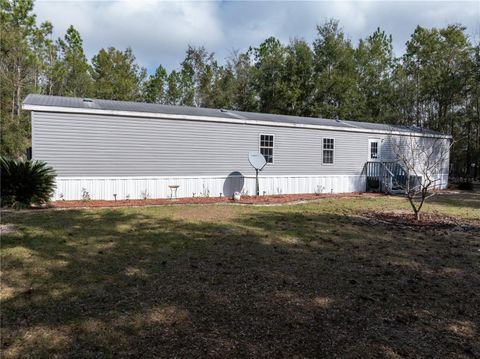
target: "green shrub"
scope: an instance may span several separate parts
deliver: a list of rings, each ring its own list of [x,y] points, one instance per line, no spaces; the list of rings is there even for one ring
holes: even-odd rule
[[[1,206],[11,206],[18,209],[27,207],[33,204],[42,204],[48,202],[55,188],[55,171],[43,161],[16,160],[0,157],[1,183]]]
[[[458,183],[458,189],[461,190],[468,190],[472,191],[474,188],[473,183],[468,181],[462,181]]]

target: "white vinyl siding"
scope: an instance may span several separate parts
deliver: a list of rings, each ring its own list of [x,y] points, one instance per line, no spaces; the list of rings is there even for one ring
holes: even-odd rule
[[[55,169],[58,177],[95,177],[108,178],[112,177],[167,176],[226,176],[236,171],[246,176],[256,174],[248,161],[248,151],[259,151],[260,135],[274,135],[274,165],[264,166],[262,176],[291,176],[362,175],[365,164],[368,160],[368,141],[373,134],[300,128],[272,127],[267,126],[150,118],[45,112],[32,112],[32,158],[45,161]],[[334,165],[322,165],[323,148],[323,138],[334,138]],[[382,160],[393,160],[388,140],[384,141],[381,150]]]

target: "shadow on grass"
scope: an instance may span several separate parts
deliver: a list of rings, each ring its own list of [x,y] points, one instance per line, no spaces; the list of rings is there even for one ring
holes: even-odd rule
[[[2,351],[5,357],[41,356],[96,357],[134,356],[139,357],[227,357],[250,356],[286,357],[351,356],[442,356],[455,355],[472,356],[480,354],[478,293],[480,289],[478,238],[465,233],[414,232],[380,224],[374,225],[356,216],[305,211],[300,207],[287,210],[249,210],[228,222],[194,221],[181,220],[150,210],[67,211],[10,216],[9,220],[17,225],[19,232],[7,235],[1,240],[4,254],[2,285],[13,290],[2,303]],[[206,207],[191,207],[203,211]]]
[[[428,200],[429,203],[433,203],[455,207],[466,207],[474,209],[480,209],[480,194],[472,191],[461,191],[461,194],[455,193],[450,194],[448,193],[443,193],[439,195],[435,196]]]

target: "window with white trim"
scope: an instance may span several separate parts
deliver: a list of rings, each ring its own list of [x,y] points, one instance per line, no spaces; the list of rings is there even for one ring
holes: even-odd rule
[[[323,164],[334,164],[334,160],[335,140],[332,138],[323,138]]]
[[[274,135],[260,135],[260,144],[259,148],[260,152],[264,157],[267,163],[273,164],[274,142]]]
[[[379,158],[378,154],[379,152],[378,145],[379,145],[378,141],[371,141],[370,144],[370,158],[371,160],[375,160]]]

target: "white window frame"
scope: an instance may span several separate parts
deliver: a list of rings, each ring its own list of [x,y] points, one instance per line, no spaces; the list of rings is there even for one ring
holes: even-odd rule
[[[261,149],[262,147],[267,148],[271,148],[269,147],[261,146],[261,137],[264,136],[272,136],[273,142],[273,146],[271,147],[272,151],[272,162],[267,162],[266,165],[274,165],[275,161],[275,148],[276,138],[274,134],[262,133],[260,133],[258,137],[258,149],[259,153],[261,153]]]
[[[382,159],[382,140],[379,138],[370,138],[368,139],[367,158],[368,160],[366,161],[373,162],[380,162]],[[371,156],[371,143],[374,143],[372,142],[377,142],[377,157],[376,159],[372,159]]]
[[[322,150],[321,148],[322,165],[327,166],[331,166],[335,165],[336,161],[336,143],[337,145],[336,138],[334,137],[322,137],[321,140]],[[324,141],[325,139],[329,139],[333,140],[333,149],[330,151],[333,151],[333,157],[332,155],[333,162],[331,163],[325,163],[324,160]]]

